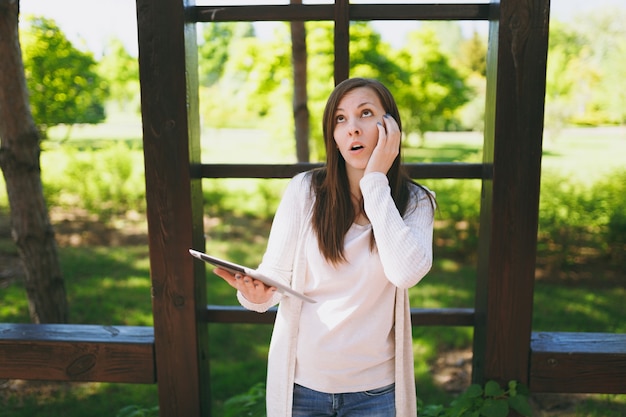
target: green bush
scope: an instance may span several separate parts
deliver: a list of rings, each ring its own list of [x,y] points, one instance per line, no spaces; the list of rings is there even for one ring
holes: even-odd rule
[[[69,208],[82,210],[104,221],[114,216],[122,215],[130,211],[145,212],[145,185],[143,167],[142,151],[123,141],[109,142],[101,148],[78,148],[67,144],[58,149],[46,151],[42,165],[46,164],[43,171],[44,194],[49,205],[53,207]]]
[[[130,405],[122,408],[116,415],[116,417],[159,417],[159,407],[157,406],[147,408],[134,405]]]
[[[493,381],[488,381],[484,387],[477,384],[472,385],[458,397],[450,403],[449,407],[445,407],[441,405],[427,405],[420,409],[419,417],[504,417],[508,416],[510,410],[514,410],[518,413],[524,416],[532,416],[532,411],[528,399],[528,389],[515,381],[509,381],[507,390],[501,388],[497,382]]]
[[[549,170],[543,177],[539,213],[539,256],[551,256],[556,267],[566,267],[580,263],[583,258],[608,258],[617,265],[623,259],[626,233],[626,215],[623,207],[624,195],[626,191],[626,171],[617,171],[594,183],[582,183]]]
[[[265,383],[258,383],[253,386],[245,393],[234,396],[227,400],[224,404],[224,417],[262,417],[266,416],[265,397]]]

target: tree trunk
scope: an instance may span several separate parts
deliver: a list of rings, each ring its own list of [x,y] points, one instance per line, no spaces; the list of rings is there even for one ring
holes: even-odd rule
[[[63,323],[68,321],[68,307],[63,279],[58,258],[56,243],[43,193],[40,171],[40,138],[31,114],[18,34],[19,0],[0,0],[0,75],[0,165],[5,179],[11,214],[12,235],[25,270],[25,285],[29,302],[31,320],[36,323]]]
[[[295,127],[296,147],[296,151],[298,162],[309,162],[309,118],[307,90],[307,61],[306,40],[305,21],[293,21],[291,25],[292,49],[292,59],[294,79],[294,91],[293,108]],[[291,0],[291,4],[302,4],[302,0]]]

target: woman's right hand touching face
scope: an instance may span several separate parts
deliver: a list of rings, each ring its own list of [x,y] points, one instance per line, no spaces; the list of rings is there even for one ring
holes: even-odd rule
[[[261,281],[255,279],[249,276],[237,274],[235,275],[221,268],[216,268],[212,271],[222,278],[232,287],[238,290],[249,302],[257,304],[262,304],[270,300],[277,288],[268,286]]]

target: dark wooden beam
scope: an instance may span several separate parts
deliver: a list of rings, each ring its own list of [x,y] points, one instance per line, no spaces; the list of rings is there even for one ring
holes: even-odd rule
[[[350,23],[349,4],[349,0],[335,0],[333,21],[334,19],[334,81],[335,85],[349,78],[350,74],[350,50],[349,46],[350,42],[349,29]]]
[[[332,21],[335,16],[335,5],[303,5],[292,4],[288,5],[221,6],[199,6],[187,8],[187,20],[194,22],[254,21]],[[482,3],[474,4],[350,4],[348,8],[350,20],[487,20],[489,16],[489,5]]]
[[[197,66],[196,25],[185,21],[185,8],[190,6],[192,0],[137,0],[141,101],[149,242],[156,359],[158,379],[160,417],[186,416],[191,417],[210,416],[208,333],[205,325],[197,321],[197,314],[206,304],[205,268],[188,254],[188,248],[204,249],[201,181],[191,178],[189,166],[200,161]]]
[[[597,393],[626,394],[626,334],[588,333],[553,332],[538,332],[532,334],[531,345],[529,389],[533,392],[556,393]]]
[[[491,5],[494,19],[490,21],[489,48],[487,63],[487,92],[483,162],[494,166],[492,179],[483,181],[482,193],[475,306],[476,322],[474,337],[473,380],[478,383],[490,378],[504,384],[511,380],[528,383],[529,358],[537,235],[548,36],[549,0],[492,0]]]
[[[295,164],[207,164],[195,165],[191,167],[193,178],[290,178],[299,173],[322,166],[320,163],[299,163]],[[467,179],[491,179],[491,167],[481,164],[459,163],[430,163],[426,164],[404,164],[412,179],[442,179],[446,178]]]
[[[154,342],[153,327],[85,325],[42,324],[0,324],[0,379],[48,380],[61,381],[91,381],[125,383],[140,383],[147,384],[156,382]]]
[[[411,317],[413,326],[472,326],[474,323],[474,309],[466,308],[421,309],[414,307],[411,311]],[[268,312],[261,314],[247,310],[240,306],[225,306],[209,305],[205,311],[203,316],[203,320],[209,323],[236,323],[259,324],[273,324],[276,316],[276,308],[272,308]]]

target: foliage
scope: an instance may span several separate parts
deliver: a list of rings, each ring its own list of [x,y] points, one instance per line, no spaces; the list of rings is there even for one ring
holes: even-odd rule
[[[289,25],[279,23],[270,39],[251,37],[247,31],[235,31],[233,26],[215,26],[211,23],[201,47],[201,58],[213,53],[212,61],[200,64],[204,86],[202,96],[205,100],[202,113],[206,121],[212,126],[244,126],[252,119],[263,119],[265,124],[271,128],[277,140],[291,141],[293,136],[292,99],[292,74]],[[377,78],[388,86],[396,96],[402,112],[406,131],[419,133],[459,127],[456,110],[469,100],[469,90],[461,73],[440,50],[434,31],[418,31],[414,41],[418,41],[419,49],[407,49],[398,55],[367,22],[352,22],[350,26],[350,76]],[[328,22],[307,22],[308,84],[308,101],[312,141],[310,145],[312,160],[324,159],[324,147],[321,130],[321,121],[324,105],[333,86],[334,55],[333,24]],[[216,39],[214,34],[222,31],[228,35],[224,38]],[[221,69],[221,77],[214,81]]]
[[[421,417],[504,417],[508,416],[511,409],[524,416],[531,416],[532,410],[528,401],[528,389],[524,386],[515,381],[509,381],[507,390],[503,389],[496,381],[489,381],[485,384],[484,388],[478,384],[473,384],[457,398],[451,402],[449,407],[445,407],[441,405],[428,405],[423,407],[419,413]]]
[[[411,33],[406,47],[398,53],[397,61],[402,68],[409,73],[408,81],[404,84],[396,85],[395,95],[400,107],[403,123],[403,130],[409,134],[416,131],[422,139],[426,132],[431,131],[456,130],[460,127],[455,111],[469,101],[469,89],[466,84],[465,77],[451,64],[449,59],[440,49],[439,41],[432,30],[424,29]]]
[[[74,207],[95,215],[105,221],[114,215],[119,215],[133,211],[145,211],[145,187],[141,160],[142,152],[123,141],[111,143],[100,149],[76,148],[68,144],[63,145],[60,150],[61,156],[56,162],[57,173],[53,176],[51,170],[45,170],[43,174],[44,193],[50,206]],[[42,166],[52,165],[49,159],[56,155],[44,152]]]
[[[96,72],[96,62],[91,53],[77,50],[66,37],[53,20],[40,17],[31,16],[26,19],[27,27],[21,34],[21,39],[25,72],[33,117],[43,134],[49,127],[61,124],[98,123],[105,120],[104,101],[108,93],[105,82]]]
[[[626,121],[626,96],[623,88],[615,88],[626,78],[626,71],[620,59],[626,52],[626,32],[623,25],[626,13],[622,8],[601,8],[577,17],[574,24],[568,25],[558,21],[551,22],[548,54],[546,96],[546,126],[557,130],[569,122],[584,125],[621,124]]]
[[[626,218],[623,207],[623,199],[626,192],[626,170],[617,170],[595,183],[585,183],[573,181],[564,175],[550,171],[544,174],[540,205],[539,240],[545,253],[554,256],[552,261],[557,269],[573,266],[580,262],[581,251],[576,248],[594,248],[592,254],[603,259],[606,267],[623,264],[626,251]]]
[[[116,417],[159,417],[159,406],[145,408],[140,406],[135,405],[131,405],[122,408],[116,415]]]
[[[224,405],[224,417],[263,417],[266,415],[265,402],[265,383],[258,383],[253,386],[245,393],[234,396],[227,400]]]
[[[626,53],[626,28],[623,23],[626,19],[626,8],[615,6],[611,7],[594,8],[592,12],[582,15],[578,15],[574,22],[574,26],[583,39],[586,45],[584,56],[587,64],[592,68],[594,78],[583,84],[578,83],[577,87],[581,94],[587,95],[581,102],[585,113],[576,115],[574,121],[583,124],[623,124],[626,120],[626,93],[623,88],[618,87],[626,77],[626,70],[620,57]]]
[[[475,30],[471,37],[460,44],[460,55],[459,60],[461,61],[460,65],[464,68],[467,68],[470,72],[486,77],[487,44],[485,38]]]
[[[138,100],[140,91],[138,61],[128,53],[123,43],[118,39],[112,39],[108,44],[104,52],[103,57],[98,64],[98,72],[103,79],[106,80],[109,90],[109,98],[115,102],[121,110],[126,110],[131,106],[136,106],[131,110],[139,110],[139,104]]]
[[[200,84],[204,86],[210,86],[216,83],[225,73],[225,65],[229,56],[231,45],[239,39],[250,38],[254,37],[254,30],[252,24],[248,22],[210,22],[202,25],[202,42],[198,45],[199,65],[199,72]]]

